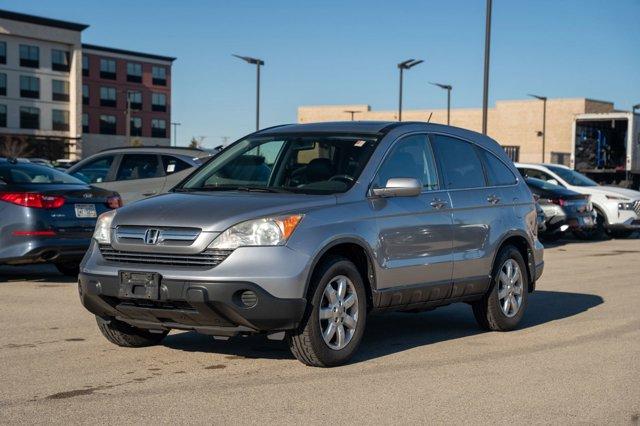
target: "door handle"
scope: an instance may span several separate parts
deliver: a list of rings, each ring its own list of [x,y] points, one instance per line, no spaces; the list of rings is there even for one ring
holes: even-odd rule
[[[141,194],[144,196],[149,196],[156,195],[157,193],[157,191],[153,191],[145,193]]]
[[[443,200],[439,199],[434,199],[434,200],[430,202],[430,204],[433,208],[437,209],[441,209],[445,207],[447,204],[447,202]]]
[[[500,202],[500,198],[495,195],[491,194],[493,195],[491,195],[487,197],[487,201],[491,204],[497,204]]]

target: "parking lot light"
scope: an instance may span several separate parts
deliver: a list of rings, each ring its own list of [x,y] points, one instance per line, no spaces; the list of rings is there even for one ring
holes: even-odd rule
[[[346,113],[350,114],[351,120],[352,121],[354,121],[354,118],[355,114],[361,113],[363,111],[353,110],[345,110],[344,113]]]
[[[403,71],[410,69],[415,66],[425,61],[421,60],[409,59],[398,64],[397,66],[399,70],[399,102],[398,117],[398,121],[402,121],[402,106],[403,84]]]
[[[447,125],[450,125],[450,112],[451,98],[451,94],[452,86],[450,85],[438,83],[430,82],[430,84],[437,86],[447,91]]]
[[[545,161],[545,153],[546,131],[546,109],[547,97],[532,94],[528,94],[528,96],[538,99],[543,101],[543,108],[542,127],[542,131],[538,132],[538,136],[542,136],[542,163],[546,162]]]
[[[261,59],[233,54],[232,56],[236,57],[250,64],[256,65],[256,75],[257,79],[256,88],[256,130],[259,130],[259,125],[260,103],[260,67],[265,65],[265,62]]]

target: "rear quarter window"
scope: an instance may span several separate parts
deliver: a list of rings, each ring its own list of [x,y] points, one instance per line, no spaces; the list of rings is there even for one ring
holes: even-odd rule
[[[488,184],[491,186],[499,186],[512,185],[516,183],[516,177],[506,165],[494,155],[486,150],[479,147],[480,156],[484,164],[487,176]]]

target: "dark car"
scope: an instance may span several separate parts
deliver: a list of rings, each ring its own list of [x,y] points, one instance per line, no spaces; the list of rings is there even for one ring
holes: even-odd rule
[[[541,237],[548,240],[560,238],[565,231],[570,230],[577,232],[593,227],[595,223],[593,215],[593,209],[591,204],[589,195],[581,194],[543,180],[534,178],[527,177],[525,180],[531,191],[538,199],[538,203],[543,211],[545,216],[545,230],[541,232]]]
[[[92,187],[65,173],[50,167],[9,159],[0,159],[0,264],[23,264],[49,262],[55,264],[59,271],[66,275],[77,274],[79,262],[89,246],[98,215],[121,206],[121,200],[118,194],[114,192]]]

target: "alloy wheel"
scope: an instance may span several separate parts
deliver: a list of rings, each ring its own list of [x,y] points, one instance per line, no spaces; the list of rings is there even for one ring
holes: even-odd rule
[[[510,318],[517,314],[522,304],[523,296],[523,282],[521,270],[517,262],[513,259],[507,259],[500,268],[498,284],[498,298],[501,309],[504,315]]]
[[[341,350],[350,342],[354,335],[358,324],[358,298],[355,287],[351,280],[347,277],[343,275],[338,275],[329,281],[324,290],[321,301],[319,312],[319,317],[320,327],[324,341],[332,350]]]

